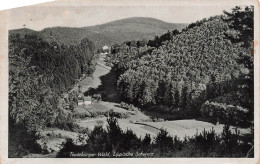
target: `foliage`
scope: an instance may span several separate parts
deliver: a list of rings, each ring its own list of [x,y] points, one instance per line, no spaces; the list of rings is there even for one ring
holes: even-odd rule
[[[232,29],[228,31],[226,35],[233,41],[231,42],[243,42],[244,46],[247,47],[251,46],[251,44],[254,39],[254,19],[253,21],[254,15],[254,6],[246,6],[244,9],[244,11],[241,7],[237,6],[233,8],[231,13],[226,11],[224,11],[225,17],[224,15],[223,20],[229,23],[229,27]]]
[[[117,82],[117,86],[123,101],[134,104],[134,105],[150,111],[153,106],[158,106],[162,105],[169,109],[175,110],[180,108],[179,112],[185,113],[185,117],[193,118],[200,117],[200,106],[207,100],[232,92],[239,92],[241,96],[239,100],[248,102],[246,108],[253,111],[253,99],[249,100],[243,95],[252,94],[253,86],[248,84],[249,90],[241,89],[247,80],[253,80],[253,73],[248,73],[253,67],[253,62],[249,60],[244,60],[244,55],[252,56],[253,52],[250,48],[245,46],[240,42],[233,42],[227,35],[227,31],[240,30],[241,36],[244,29],[233,29],[235,25],[232,25],[233,19],[239,19],[238,16],[231,16],[237,13],[232,13],[229,19],[224,19],[224,15],[212,17],[191,24],[180,32],[177,31],[169,32],[148,42],[145,46],[139,48],[134,41],[124,43],[124,44],[112,46],[111,53],[108,59],[113,65],[119,77]],[[249,28],[252,17],[252,9],[246,8],[243,14],[248,16],[243,17],[243,23],[248,23]],[[254,32],[251,30],[250,35]],[[159,111],[163,111],[162,107]]]
[[[246,6],[243,10],[241,7],[237,6],[233,8],[231,13],[224,11],[225,15],[222,19],[230,24],[229,25],[230,29],[225,33],[226,37],[230,39],[233,43],[238,43],[242,44],[242,46],[246,48],[246,49],[239,54],[240,58],[236,61],[239,63],[242,63],[247,70],[248,68],[248,73],[243,75],[244,83],[245,87],[244,88],[243,94],[246,92],[249,96],[248,102],[249,106],[249,111],[251,119],[253,119],[254,115],[253,107],[254,101],[253,103],[254,97],[254,6]]]
[[[164,41],[168,41],[169,40],[174,36],[180,33],[178,29],[173,30],[172,32],[168,31],[168,32],[160,36],[161,37],[155,36],[156,37],[152,40],[149,40],[147,44],[147,46],[153,47],[157,47],[162,46]]]
[[[248,152],[251,148],[252,141],[248,141],[240,136],[239,132],[231,133],[229,126],[225,126],[222,133],[220,135],[216,134],[213,129],[209,131],[204,131],[191,137],[185,137],[184,140],[180,140],[179,138],[170,136],[166,130],[162,129],[160,131],[155,138],[152,139],[148,134],[142,139],[137,137],[131,130],[122,131],[117,122],[117,118],[110,117],[106,120],[108,121],[107,131],[100,126],[96,126],[89,136],[86,140],[86,145],[76,147],[71,141],[68,141],[64,144],[63,149],[61,149],[57,157],[71,157],[68,152],[74,152],[72,153],[81,152],[86,154],[89,153],[93,153],[96,155],[93,157],[100,157],[97,153],[110,153],[109,157],[116,157],[112,155],[115,153],[122,153],[126,152],[131,153],[141,152],[146,153],[153,153],[152,157],[246,157]],[[252,154],[249,156],[252,157]]]
[[[239,106],[236,106],[219,103],[206,101],[201,107],[201,112],[203,117],[207,118],[211,118],[215,120],[217,122],[224,124],[230,124],[238,126],[248,126],[249,122],[248,123],[247,117],[248,109],[245,109]]]
[[[26,127],[25,123],[20,124],[18,125],[16,124],[14,119],[10,118],[9,119],[9,128],[9,133],[8,137],[9,142],[8,151],[9,151],[8,156],[10,158],[20,158],[26,155],[30,152],[35,153],[41,153],[41,149],[39,145],[36,142],[36,141],[39,137],[36,135],[35,131],[28,132]]]
[[[53,126],[59,127],[63,129],[73,129],[73,123],[72,116],[65,109],[64,104],[61,100],[60,95],[71,88],[82,74],[87,72],[83,68],[84,64],[89,64],[93,57],[93,49],[88,46],[92,44],[86,39],[83,40],[79,46],[75,46],[67,47],[63,45],[59,46],[55,42],[49,43],[35,35],[26,35],[22,37],[19,35],[10,35],[9,40],[9,115],[13,122],[10,126],[10,130],[15,126],[22,126],[28,134],[34,135],[35,131],[40,131],[46,127]],[[13,139],[9,142],[16,142],[14,137]],[[22,147],[27,148],[27,147],[24,143]]]
[[[157,136],[155,138],[155,146],[159,148],[160,152],[162,156],[165,153],[169,152],[173,147],[173,138],[170,136],[169,136],[167,131],[163,129],[161,129]]]
[[[124,112],[126,113],[121,112],[117,112],[112,109],[105,113],[105,116],[110,116],[121,119],[125,119],[130,117],[128,113]]]

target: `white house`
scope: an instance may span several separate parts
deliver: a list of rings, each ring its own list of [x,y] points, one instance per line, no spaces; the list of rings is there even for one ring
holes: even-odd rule
[[[92,98],[89,96],[85,96],[84,99],[84,104],[86,105],[90,105],[88,106],[92,105]]]
[[[102,47],[103,51],[108,51],[109,49],[109,47],[108,46],[104,46]]]
[[[78,97],[78,106],[83,105],[88,105],[88,106],[92,105],[92,98],[89,96],[84,96],[80,94]]]
[[[107,57],[105,56],[109,53],[105,52],[104,53],[100,53],[100,57]]]

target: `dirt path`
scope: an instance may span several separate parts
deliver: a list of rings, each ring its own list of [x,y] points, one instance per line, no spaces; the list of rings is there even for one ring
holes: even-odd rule
[[[110,67],[104,65],[103,60],[104,59],[98,59],[100,60],[96,63],[98,63],[95,68],[96,68],[93,74],[93,78],[91,77],[87,77],[79,83],[82,87],[82,91],[83,93],[87,91],[91,88],[95,88],[94,89],[98,88],[98,86],[102,84],[101,83],[100,77],[105,75],[109,73],[111,69]]]

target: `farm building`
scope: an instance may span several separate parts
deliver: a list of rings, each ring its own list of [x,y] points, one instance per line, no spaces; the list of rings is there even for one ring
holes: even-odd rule
[[[105,56],[109,53],[105,52],[104,53],[100,53],[100,57],[107,57]]]
[[[79,94],[78,99],[78,106],[83,105],[90,105],[88,106],[92,105],[92,98],[89,96],[84,96],[81,94]]]
[[[108,51],[109,49],[109,47],[105,45],[105,46],[102,47],[103,52],[104,51]]]
[[[85,96],[84,99],[84,104],[87,105],[92,105],[92,98],[89,96]]]

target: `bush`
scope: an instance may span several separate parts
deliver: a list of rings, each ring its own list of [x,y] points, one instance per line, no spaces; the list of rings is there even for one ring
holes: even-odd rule
[[[160,149],[160,153],[163,153],[161,154],[168,152],[172,149],[173,149],[173,138],[170,136],[169,135],[167,131],[163,129],[161,129],[157,136],[155,138],[155,146],[156,146]]]
[[[88,140],[87,138],[87,143],[88,143],[86,147],[88,151],[89,152],[93,153],[102,152],[107,152],[111,151],[111,146],[108,139],[108,135],[106,131],[100,126],[96,126],[90,134]]]
[[[90,130],[87,128],[82,127],[77,124],[73,123],[70,130],[74,132],[85,134],[90,134]]]
[[[112,109],[110,110],[109,111],[104,113],[105,116],[108,117],[113,117],[123,119],[129,118],[130,116],[130,114],[128,113],[116,112]]]
[[[233,125],[238,126],[248,126],[249,124],[247,117],[248,115],[248,110],[243,108],[239,106],[227,105],[228,104],[218,103],[206,101],[201,107],[201,112],[203,117],[207,118],[211,118],[216,121],[215,122],[219,121],[220,123]]]
[[[38,134],[37,136],[35,131],[29,131],[27,130],[25,125],[20,125],[16,124],[14,120],[9,117],[9,130],[8,149],[8,157],[11,158],[20,158],[30,153],[39,153],[41,152],[41,148],[37,141],[39,139],[39,135]]]
[[[133,111],[140,110],[132,104],[124,103],[126,102],[121,102],[120,105],[120,107],[125,109],[128,110]]]

